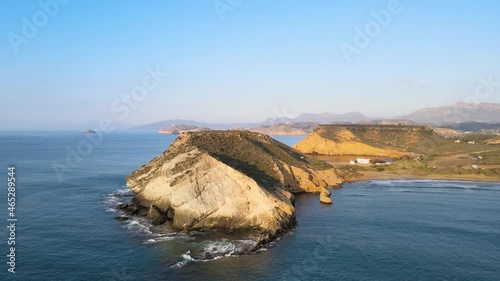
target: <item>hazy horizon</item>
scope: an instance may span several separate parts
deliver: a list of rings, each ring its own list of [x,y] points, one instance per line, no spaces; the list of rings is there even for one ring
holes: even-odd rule
[[[407,114],[420,108],[447,105],[473,98],[479,102],[500,103],[500,94],[477,94],[483,80],[500,81],[500,38],[498,34],[500,3],[495,1],[467,2],[443,1],[313,1],[211,1],[70,1],[43,0],[39,1],[1,1],[0,33],[4,36],[0,44],[2,99],[0,130],[33,130],[84,129],[106,118],[121,128],[171,119],[185,119],[215,123],[257,122],[276,117],[294,117],[303,113],[338,113],[359,112],[369,117],[394,117]]]

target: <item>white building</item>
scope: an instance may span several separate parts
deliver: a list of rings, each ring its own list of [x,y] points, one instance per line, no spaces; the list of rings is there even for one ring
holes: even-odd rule
[[[357,158],[356,160],[358,164],[370,164],[370,159],[364,158]]]

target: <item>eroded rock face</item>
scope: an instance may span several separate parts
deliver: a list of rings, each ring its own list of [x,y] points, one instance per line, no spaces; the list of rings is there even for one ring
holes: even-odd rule
[[[293,192],[314,192],[318,193],[328,186],[338,186],[340,182],[333,168],[328,164],[314,160],[263,134],[240,131],[213,131],[209,132],[193,132],[181,134],[168,150],[127,177],[127,185],[135,194],[134,201],[149,209],[153,205],[159,209],[150,212],[157,213],[172,220],[175,228],[183,230],[206,229],[240,229],[247,228],[258,229],[267,234],[275,235],[295,225],[295,210],[293,204]]]
[[[147,217],[151,222],[154,225],[159,225],[165,223],[167,220],[167,215],[159,208],[155,205],[151,205],[147,215]]]

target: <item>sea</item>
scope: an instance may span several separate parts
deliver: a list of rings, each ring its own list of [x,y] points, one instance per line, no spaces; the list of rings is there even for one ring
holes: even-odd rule
[[[132,197],[125,184],[126,176],[167,149],[176,136],[142,132],[112,132],[87,136],[80,131],[21,132],[0,132],[0,280],[287,280],[500,280],[500,185],[496,183],[420,180],[385,180],[349,183],[332,190],[333,205],[322,205],[315,194],[296,195],[297,227],[255,254],[244,254],[254,244],[251,235],[243,233],[226,234],[214,232],[179,233],[167,226],[153,226],[140,217],[118,222],[115,218],[122,215],[114,207],[121,202],[127,202]],[[8,210],[8,173],[10,167],[15,167],[15,209]],[[15,273],[9,272],[12,246],[7,243],[13,234],[15,242]],[[292,146],[302,137],[275,137],[280,141]],[[10,219],[15,218],[15,230],[9,229]]]

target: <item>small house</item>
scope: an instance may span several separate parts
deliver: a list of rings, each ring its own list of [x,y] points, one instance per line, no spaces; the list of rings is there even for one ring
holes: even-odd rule
[[[364,158],[357,158],[356,160],[358,164],[370,164],[370,159]]]

